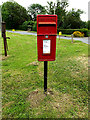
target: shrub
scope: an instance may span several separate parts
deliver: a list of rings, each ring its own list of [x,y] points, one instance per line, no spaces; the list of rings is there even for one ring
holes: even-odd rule
[[[84,37],[84,33],[83,33],[79,31],[76,31],[73,33],[74,37]]]
[[[33,31],[37,31],[37,22],[35,21],[32,28]]]
[[[60,30],[62,33],[63,34],[69,34],[69,35],[74,33],[72,32],[79,31],[81,32],[85,34],[83,35],[86,37],[88,37],[88,29],[85,28],[81,29],[62,29],[58,28],[57,30],[58,34]]]
[[[25,30],[26,31],[28,27],[28,21],[25,21],[22,25],[21,24],[19,28],[22,30]]]
[[[25,30],[25,31],[29,29],[30,30],[32,30],[34,22],[35,21],[26,21],[21,25],[20,24],[19,29],[24,30]]]

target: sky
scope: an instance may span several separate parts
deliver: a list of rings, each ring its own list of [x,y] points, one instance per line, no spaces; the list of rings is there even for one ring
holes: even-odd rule
[[[73,8],[77,9],[75,10],[80,9],[84,11],[84,12],[81,16],[81,20],[86,21],[88,21],[88,3],[90,0],[68,0],[69,2],[69,7],[67,9],[68,11],[72,9]],[[56,3],[57,0],[13,0],[15,1],[27,9],[29,5],[33,4],[34,3],[38,3],[44,6],[48,5],[47,4],[47,1],[52,1]],[[0,5],[4,2],[8,1],[10,0],[0,0]]]

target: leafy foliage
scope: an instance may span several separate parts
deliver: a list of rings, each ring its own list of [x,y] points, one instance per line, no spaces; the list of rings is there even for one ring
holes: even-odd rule
[[[10,29],[14,28],[16,28],[14,29],[18,28],[18,26],[24,22],[24,21],[28,19],[28,15],[26,9],[20,5],[16,2],[5,2],[4,4],[3,2],[2,9],[2,18],[4,22],[5,20],[7,28],[12,28]]]
[[[68,6],[68,2],[58,2],[57,4],[55,13],[57,14],[58,18],[58,27],[61,27],[65,18],[64,16],[66,15],[66,9]]]
[[[45,8],[43,6],[39,4],[33,4],[29,6],[28,9],[28,13],[34,22],[35,20],[36,22],[36,18],[37,14],[45,14],[46,12]]]
[[[80,15],[84,12],[79,9],[76,11],[74,10],[76,9],[73,9],[68,12],[67,13],[64,18],[66,19],[64,19],[63,28],[67,29],[71,29],[69,28],[74,29],[80,28],[80,26],[82,22],[80,18]]]
[[[33,31],[37,31],[37,22],[35,21],[32,28]]]
[[[31,31],[32,29],[36,31],[36,18],[37,14],[47,14],[51,15],[55,13],[58,17],[58,29],[77,29],[86,28],[90,29],[90,21],[86,22],[85,22],[80,19],[80,15],[83,14],[83,11],[79,9],[77,10],[73,9],[68,12],[66,9],[69,5],[68,0],[57,0],[57,3],[52,2],[54,1],[47,2],[48,5],[47,6],[43,6],[39,4],[33,4],[29,5],[28,10],[27,10],[16,2],[12,0],[11,0],[8,2],[3,3],[2,8],[2,15],[3,21],[7,22],[6,23],[6,27],[10,29],[16,29],[20,28],[18,29],[28,30],[29,27]],[[29,23],[27,22],[28,20],[29,22]],[[30,22],[31,20],[31,24]]]
[[[27,29],[31,30],[32,30],[32,29],[34,22],[35,21],[26,21],[21,25],[18,27],[22,30],[29,30]]]
[[[88,21],[87,22],[87,27],[90,31],[90,20]]]
[[[55,13],[58,17],[58,28],[69,29],[73,29],[86,28],[86,22],[85,22],[80,19],[80,15],[83,14],[83,11],[79,9],[77,10],[73,9],[68,12],[67,10],[66,12],[66,9],[69,5],[68,1],[64,1],[63,3],[63,0],[61,2],[58,0],[56,6],[55,3],[51,1],[52,2],[47,2],[48,4],[48,6],[46,6],[47,12],[49,14],[54,14],[54,9],[55,11]]]
[[[27,30],[32,31],[36,31],[37,29],[37,22],[35,21],[25,21],[21,26],[20,24],[19,29],[27,31]]]
[[[48,2],[48,6],[46,6],[47,14],[54,14],[54,4],[51,0],[51,2],[48,1],[47,4]]]
[[[66,13],[66,9],[68,6],[68,2],[60,2],[58,1],[56,5],[56,8],[55,6],[55,2],[54,4],[51,0],[51,2],[47,2],[48,4],[48,6],[46,6],[47,12],[49,14],[54,14],[54,10],[55,8],[55,13],[58,17],[58,27],[61,27],[62,23],[63,23],[64,17]]]

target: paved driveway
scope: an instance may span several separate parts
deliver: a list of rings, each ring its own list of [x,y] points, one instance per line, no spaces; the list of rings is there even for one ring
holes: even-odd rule
[[[24,31],[13,31],[15,32],[8,30],[7,31],[9,32],[16,33],[29,35],[33,35],[37,36],[37,33],[35,33]],[[90,44],[90,37],[85,37],[83,38],[73,38],[75,40],[82,41],[83,43]],[[70,40],[71,38],[72,37],[67,37],[61,36],[60,38]],[[57,38],[59,38],[59,37],[58,35]]]

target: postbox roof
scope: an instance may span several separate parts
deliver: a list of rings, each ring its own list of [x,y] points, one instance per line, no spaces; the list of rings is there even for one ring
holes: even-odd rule
[[[49,16],[47,17],[51,16],[49,17],[58,16],[56,15],[36,15],[39,16],[43,17],[41,16],[46,17]]]

